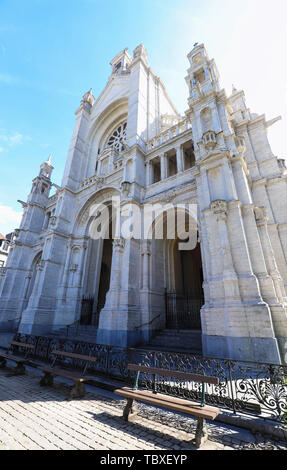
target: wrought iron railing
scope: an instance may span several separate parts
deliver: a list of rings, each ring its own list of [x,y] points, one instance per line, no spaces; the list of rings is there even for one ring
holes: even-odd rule
[[[181,329],[201,329],[201,323],[200,310],[204,303],[204,298],[199,296],[195,296],[191,294],[187,294],[181,295],[176,293],[170,292],[166,292],[166,320],[168,328]]]
[[[287,424],[287,366],[264,363],[247,362],[198,356],[191,354],[148,350],[136,348],[127,349],[111,346],[101,345],[54,337],[25,335],[16,333],[15,340],[35,345],[34,358],[46,362],[52,361],[52,349],[58,349],[97,357],[98,361],[89,367],[89,372],[120,380],[127,383],[133,383],[134,379],[132,373],[128,371],[127,365],[131,362],[153,367],[197,373],[204,375],[218,377],[220,381],[219,385],[206,385],[206,402],[227,410],[231,410],[234,414],[243,413],[259,417],[265,420],[275,422],[283,426]],[[140,386],[152,390],[156,389],[165,393],[195,400],[200,400],[200,388],[197,383],[179,381],[172,379],[141,374]],[[84,365],[77,360],[65,359],[65,365],[80,369]]]

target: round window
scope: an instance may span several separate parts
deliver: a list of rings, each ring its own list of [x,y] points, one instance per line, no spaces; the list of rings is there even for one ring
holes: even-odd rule
[[[127,123],[123,123],[115,130],[109,138],[107,142],[107,146],[115,149],[119,152],[120,152],[124,151],[125,147],[126,139],[126,133]]]

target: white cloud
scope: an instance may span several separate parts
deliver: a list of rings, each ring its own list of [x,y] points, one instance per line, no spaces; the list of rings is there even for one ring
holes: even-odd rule
[[[14,133],[15,134],[10,134],[2,130],[4,133],[0,134],[0,140],[1,140],[11,147],[15,146],[16,145],[21,145],[26,141],[30,141],[32,140],[30,136],[26,136],[18,132]]]
[[[19,79],[10,75],[11,74],[1,73],[0,74],[0,82],[7,84],[14,84],[19,83]],[[2,50],[3,52],[3,49]]]
[[[22,215],[22,212],[18,212],[13,209],[12,207],[8,206],[5,205],[0,202],[0,234],[1,232],[4,236],[5,235],[15,230],[15,228],[18,228],[20,224]]]

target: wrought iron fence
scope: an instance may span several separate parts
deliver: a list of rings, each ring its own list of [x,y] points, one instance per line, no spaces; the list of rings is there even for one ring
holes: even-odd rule
[[[81,307],[81,311],[80,324],[83,325],[91,325],[92,321],[93,310],[94,298],[92,297],[83,297],[82,300]]]
[[[167,328],[184,329],[201,329],[201,323],[200,310],[204,303],[204,299],[199,297],[194,296],[190,294],[181,295],[176,293],[168,292],[166,294],[166,318]]]
[[[153,367],[197,373],[204,375],[218,377],[220,381],[219,385],[206,385],[206,403],[230,410],[235,414],[240,413],[248,414],[287,426],[287,366],[263,363],[247,362],[225,359],[202,357],[191,354],[148,350],[135,348],[126,349],[118,347],[89,343],[55,337],[24,335],[17,333],[14,340],[35,345],[34,358],[46,362],[52,361],[52,349],[58,349],[97,357],[98,361],[90,365],[89,374],[93,373],[120,380],[129,384],[133,383],[134,377],[132,372],[128,371],[127,365],[131,362]],[[171,395],[194,400],[200,400],[200,387],[198,383],[180,381],[170,378],[141,374],[140,386],[144,388],[166,393]],[[64,364],[76,368],[82,368],[83,364],[76,360],[66,359]]]

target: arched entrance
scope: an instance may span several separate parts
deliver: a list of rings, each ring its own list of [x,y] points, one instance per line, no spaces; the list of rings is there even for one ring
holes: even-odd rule
[[[201,333],[201,309],[204,304],[203,277],[203,270],[200,244],[198,240],[198,229],[196,217],[190,212],[180,207],[174,213],[174,208],[164,210],[154,221],[150,233],[153,239],[152,247],[151,306],[158,311],[164,311],[165,316],[162,320],[163,328],[171,330],[196,330]],[[159,300],[161,290],[163,293],[165,304],[160,308]],[[163,234],[161,240],[156,234]]]
[[[110,286],[111,267],[112,263],[113,241],[112,209],[109,205],[109,219],[107,223],[108,230],[105,235],[107,238],[94,239],[90,238],[88,246],[88,261],[86,267],[86,272],[84,278],[84,287],[81,308],[80,324],[98,326],[100,312],[105,304],[106,296]]]
[[[201,330],[201,323],[200,310],[204,303],[203,282],[203,276],[201,254],[199,242],[194,250],[179,250],[179,240],[177,239],[171,243],[170,252],[170,261],[171,265],[169,270],[171,278],[169,283],[170,287],[166,292],[166,328],[171,329],[186,330],[184,329],[195,330]]]

